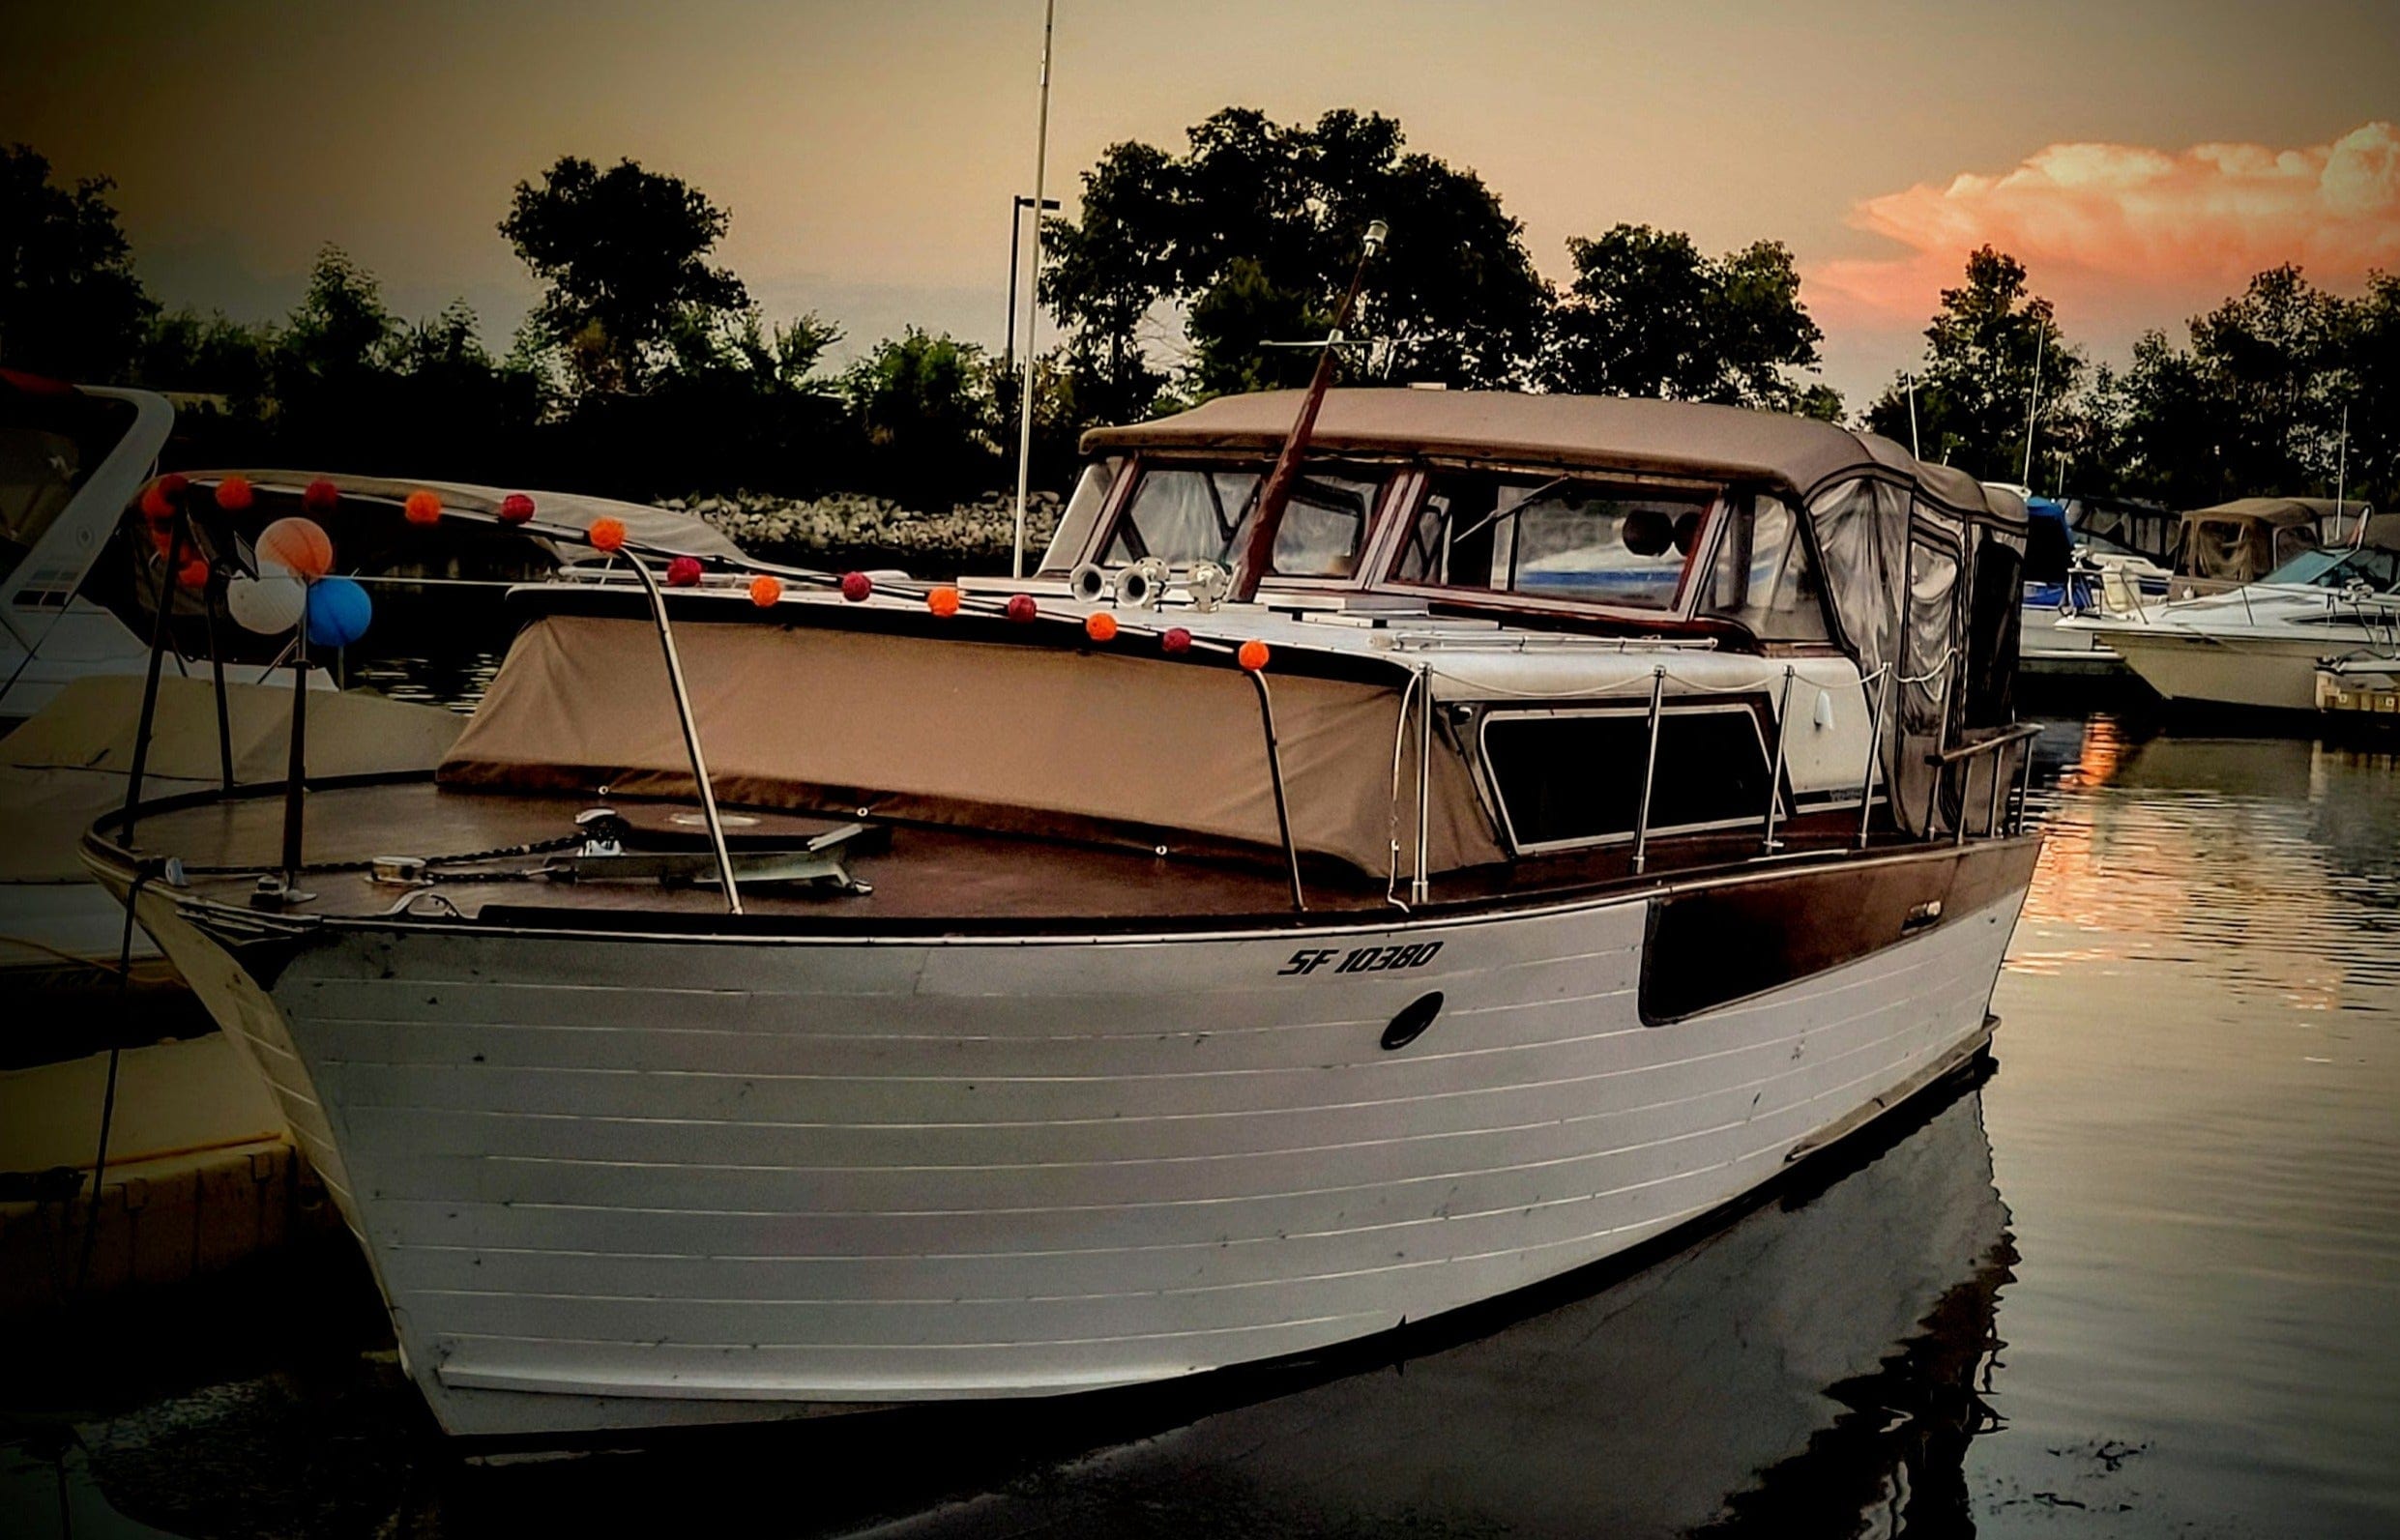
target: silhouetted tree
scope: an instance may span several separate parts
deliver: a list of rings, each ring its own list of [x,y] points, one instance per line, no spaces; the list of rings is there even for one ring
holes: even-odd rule
[[[2084,376],[2082,352],[2064,343],[2050,302],[2029,293],[2026,269],[2016,259],[1986,245],[1967,258],[1965,284],[1942,291],[1941,306],[1925,333],[1928,346],[1916,390],[1915,412],[1923,459],[1956,465],[1984,479],[2018,480],[2034,393],[2037,351],[2040,396],[2036,440],[2049,440],[2069,427],[2072,401]],[[1910,408],[1906,377],[1898,377],[1867,411],[1867,426],[1903,444],[1910,443]]]
[[[2400,406],[2400,278],[2372,273],[2364,296],[2350,302],[2315,288],[2296,266],[2284,265],[2254,276],[2241,294],[2188,323],[2189,346],[2178,347],[2160,331],[2144,334],[2126,370],[2109,373],[2093,392],[2095,412],[2110,433],[2108,460],[2124,488],[2184,508],[2252,494],[2331,493],[2342,477],[2341,409],[2351,406],[2347,490],[2387,500],[2396,489],[2394,406]]]
[[[1053,260],[1041,276],[1040,294],[1073,334],[1067,361],[1092,382],[1078,391],[1091,405],[1105,397],[1132,416],[1162,379],[1140,334],[1156,311],[1181,309],[1188,351],[1182,384],[1196,394],[1306,378],[1306,354],[1262,345],[1318,335],[1355,265],[1365,225],[1378,217],[1390,223],[1390,242],[1371,273],[1351,331],[1377,346],[1349,360],[1350,372],[1408,381],[1494,386],[1521,378],[1533,356],[1547,292],[1525,252],[1519,224],[1476,176],[1424,154],[1406,153],[1399,124],[1380,115],[1332,110],[1311,126],[1275,124],[1256,109],[1225,108],[1190,130],[1184,156],[1135,142],[1112,146],[1084,179],[1081,219],[1046,222]]]
[[[867,448],[868,463],[878,479],[905,501],[938,507],[994,484],[1001,457],[994,436],[993,372],[980,348],[911,327],[901,337],[885,340],[843,374],[840,386]]]
[[[1803,384],[1788,371],[1816,366],[1822,334],[1800,302],[1800,279],[1790,253],[1780,243],[1761,242],[1715,259],[1703,254],[1686,234],[1621,223],[1595,239],[1572,238],[1566,246],[1577,276],[1552,310],[1540,379],[1552,389],[1585,393],[1653,396],[1839,416],[1840,397],[1828,386]]]
[[[75,381],[112,384],[128,377],[157,308],[133,271],[129,245],[106,195],[115,185],[106,177],[84,178],[68,189],[51,185],[50,162],[26,145],[0,145],[0,365]]]
[[[728,227],[730,215],[680,178],[648,171],[629,159],[602,172],[589,160],[565,156],[544,173],[539,186],[521,181],[500,231],[548,289],[532,318],[541,334],[566,352],[575,380],[585,389],[631,391],[647,384],[658,347],[686,317],[741,311],[747,304],[746,290],[733,274],[705,261]]]

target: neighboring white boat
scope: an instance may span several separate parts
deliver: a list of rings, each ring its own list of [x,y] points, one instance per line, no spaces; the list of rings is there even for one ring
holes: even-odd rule
[[[1288,444],[1298,394],[1229,397],[1159,421],[1087,435],[1093,464],[1037,581],[992,593],[730,567],[676,591],[627,580],[519,591],[529,623],[438,775],[310,790],[305,865],[279,889],[280,798],[208,798],[96,827],[85,857],[137,912],[263,1078],[372,1262],[410,1374],[452,1433],[540,1436],[1135,1385],[1331,1348],[1595,1264],[1718,1209],[1982,1053],[1992,988],[2037,854],[2015,792],[2030,731],[2007,720],[2024,516],[2017,500],[1831,424],[1682,402],[1346,390]]]
[[[2063,504],[2012,483],[1987,482],[1985,486],[2022,498],[2029,516],[2023,601],[2019,621],[2018,650],[2021,671],[2028,676],[2100,678],[2123,674],[2124,663],[2088,631],[2063,629],[2059,622],[2101,604],[2103,589],[2111,587],[2164,598],[2171,571],[2123,540],[2137,532],[2154,535],[2165,511],[2114,500],[2075,499]],[[2093,528],[2078,522],[2078,516],[2093,521]]]
[[[2062,622],[2062,629],[2093,635],[2125,658],[2146,683],[2168,700],[2300,712],[2317,709],[2319,666],[2327,660],[2387,658],[2400,654],[2400,547],[2372,543],[2345,549],[2307,549],[2262,579],[2226,592],[2158,604],[2137,604]],[[2388,518],[2369,525],[2368,538],[2380,541],[2393,534]]]
[[[66,386],[0,373],[0,732],[33,715],[72,681],[146,671],[164,565],[135,506],[173,426],[174,409],[164,397],[148,392]],[[340,499],[330,520],[340,539],[343,572],[367,586],[384,607],[438,591],[446,625],[457,623],[461,589],[500,594],[510,584],[551,574],[592,554],[512,526],[499,515],[506,492],[488,487],[282,470],[192,472],[195,538],[244,544],[275,518],[300,512],[307,486],[324,481]],[[717,560],[739,560],[739,548],[704,520],[670,510],[571,494],[532,493],[541,516],[579,529],[602,514],[616,518],[652,549]],[[213,622],[203,596],[177,589],[169,673],[209,677],[212,644],[232,683],[269,683],[275,654],[219,615]],[[253,487],[252,505],[236,514],[218,510],[207,499],[227,475],[242,475]],[[419,488],[437,494],[444,509],[438,527],[416,527],[403,516],[405,499]]]

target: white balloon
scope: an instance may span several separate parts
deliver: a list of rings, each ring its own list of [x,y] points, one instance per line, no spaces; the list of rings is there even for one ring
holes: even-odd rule
[[[306,611],[307,586],[287,569],[272,564],[262,564],[262,576],[255,578],[236,574],[228,581],[225,593],[226,609],[238,625],[254,633],[270,635],[291,631],[301,621]]]

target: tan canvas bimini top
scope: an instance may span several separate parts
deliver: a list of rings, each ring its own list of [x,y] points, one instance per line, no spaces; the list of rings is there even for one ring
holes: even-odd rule
[[[1914,480],[1928,496],[1960,511],[2021,525],[2025,514],[2013,494],[1994,493],[1955,468],[1920,464],[1898,444],[1813,419],[1699,403],[1638,398],[1497,392],[1447,392],[1401,389],[1340,389],[1328,392],[1309,448],[1320,455],[1389,453],[1585,466],[1712,479],[1741,478],[1779,483],[1803,499],[1840,478],[1876,472]],[[1086,454],[1140,450],[1275,451],[1293,424],[1303,392],[1281,391],[1217,397],[1186,412],[1144,423],[1095,428],[1081,441]]]
[[[1249,681],[1231,667],[1059,648],[742,623],[678,625],[675,634],[716,793],[722,801],[1120,843],[1280,851],[1281,840],[1256,698]],[[645,620],[553,614],[526,627],[438,774],[452,787],[688,797],[695,791],[653,626]],[[1414,865],[1415,756],[1398,687],[1284,673],[1271,686],[1296,847],[1380,877],[1390,870],[1395,838],[1402,871]],[[1504,855],[1461,759],[1437,751],[1430,770],[1428,867],[1439,872],[1499,860]]]

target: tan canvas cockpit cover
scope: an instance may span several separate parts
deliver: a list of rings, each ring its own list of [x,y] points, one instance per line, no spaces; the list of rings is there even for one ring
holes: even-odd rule
[[[816,809],[1062,837],[1227,844],[1277,853],[1281,844],[1257,700],[1251,683],[1232,667],[1026,646],[758,624],[694,624],[674,630],[715,791],[726,803]],[[439,774],[447,785],[690,797],[694,788],[655,630],[647,621],[552,615],[526,627]],[[1295,844],[1380,878],[1390,870],[1396,838],[1403,872],[1415,864],[1415,754],[1397,687],[1281,675],[1271,683]],[[1461,761],[1438,740],[1430,773],[1428,869],[1440,871],[1495,861],[1504,856]]]

